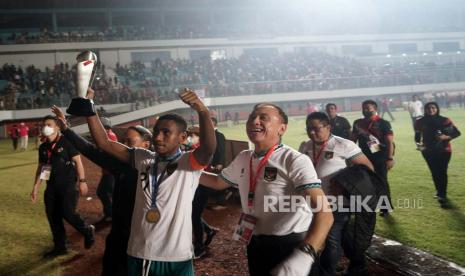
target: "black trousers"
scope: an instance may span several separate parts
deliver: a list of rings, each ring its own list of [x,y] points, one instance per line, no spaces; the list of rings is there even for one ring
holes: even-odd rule
[[[192,223],[194,239],[194,247],[200,249],[204,247],[204,233],[210,233],[213,231],[209,225],[202,219],[202,214],[206,205],[208,201],[209,189],[201,185],[199,185],[195,193],[193,201],[192,212]]]
[[[12,138],[13,149],[16,150],[17,150],[18,144],[18,138]]]
[[[293,233],[285,236],[263,235],[254,235],[251,241],[247,247],[247,254],[249,273],[252,276],[261,276],[270,275],[270,271],[288,257],[290,256],[293,251],[304,239],[306,235],[306,231],[302,233]]]
[[[375,172],[378,174],[383,181],[385,185],[384,190],[381,194],[381,196],[387,196],[388,203],[390,208],[383,208],[379,210],[382,212],[387,212],[393,209],[393,207],[391,199],[390,189],[387,175],[388,173],[386,162],[386,159],[382,158],[379,158],[375,159],[370,159],[374,167]],[[383,203],[385,202],[384,200]]]
[[[447,198],[447,194],[448,174],[447,176],[448,165],[451,158],[451,152],[438,152],[423,150],[422,154],[431,172],[433,180],[436,190],[438,197],[443,198]]]
[[[111,217],[112,215],[112,201],[114,185],[115,180],[113,175],[111,174],[103,173],[99,184],[97,190],[97,195],[101,201],[103,206],[103,212],[105,217]]]
[[[90,229],[76,211],[77,202],[79,195],[77,190],[73,187],[67,187],[67,189],[59,189],[55,187],[50,187],[49,183],[44,194],[44,200],[47,218],[52,232],[54,244],[56,249],[66,249],[66,234],[64,226],[63,219],[67,221],[72,226],[80,233],[85,236],[90,235]],[[70,185],[67,183],[62,183],[65,185]]]
[[[122,233],[119,227],[115,227],[115,225],[113,225],[111,230],[106,239],[105,249],[103,257],[102,276],[124,276],[128,275],[128,270],[127,261],[128,257],[127,253],[127,247],[129,239],[129,233]],[[112,230],[116,228],[118,230]]]

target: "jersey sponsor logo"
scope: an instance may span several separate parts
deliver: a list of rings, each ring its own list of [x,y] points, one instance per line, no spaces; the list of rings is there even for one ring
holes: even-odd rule
[[[273,167],[265,167],[264,175],[264,179],[269,182],[272,181],[276,180],[277,174],[277,168]]]
[[[334,152],[328,151],[326,151],[324,157],[326,160],[332,159],[334,155]]]

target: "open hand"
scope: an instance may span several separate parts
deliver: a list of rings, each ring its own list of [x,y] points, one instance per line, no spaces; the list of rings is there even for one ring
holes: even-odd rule
[[[208,109],[194,91],[187,88],[184,88],[179,94],[180,99],[185,103],[198,112],[208,111]]]
[[[66,130],[68,126],[68,123],[64,114],[60,108],[55,105],[53,105],[51,109],[54,114],[55,114],[57,118],[58,124],[61,130]]]

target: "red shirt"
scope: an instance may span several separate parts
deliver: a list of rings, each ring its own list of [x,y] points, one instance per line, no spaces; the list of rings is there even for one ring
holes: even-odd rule
[[[28,136],[28,134],[29,128],[26,126],[20,126],[19,130],[19,134],[21,134],[18,136],[23,137]]]

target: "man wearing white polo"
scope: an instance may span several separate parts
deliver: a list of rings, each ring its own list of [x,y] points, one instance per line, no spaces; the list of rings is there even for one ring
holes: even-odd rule
[[[281,108],[273,104],[263,103],[255,106],[248,119],[246,126],[247,134],[255,149],[242,151],[219,176],[205,173],[201,176],[200,184],[216,189],[224,189],[232,185],[238,187],[240,194],[243,213],[234,236],[247,243],[247,256],[250,275],[308,275],[319,251],[323,248],[326,236],[333,222],[332,214],[310,159],[305,155],[281,143],[281,139],[287,128],[288,118]],[[310,199],[310,206],[304,201],[292,200],[304,196]],[[284,204],[271,204],[279,202]]]
[[[331,134],[330,118],[324,113],[320,112],[315,112],[308,115],[306,121],[307,134],[311,140],[302,143],[298,151],[310,157],[312,161],[316,171],[322,182],[322,188],[326,195],[335,196],[341,196],[343,192],[341,188],[331,183],[331,178],[341,170],[347,167],[347,161],[351,164],[362,164],[373,170],[372,164],[355,143],[349,140]],[[341,243],[344,229],[350,218],[351,212],[341,212],[336,209],[333,213],[334,219],[334,223],[327,237],[326,246],[321,255],[319,268],[320,275],[334,275],[336,272],[336,266],[342,254]],[[349,207],[349,202],[333,202],[340,206]]]

